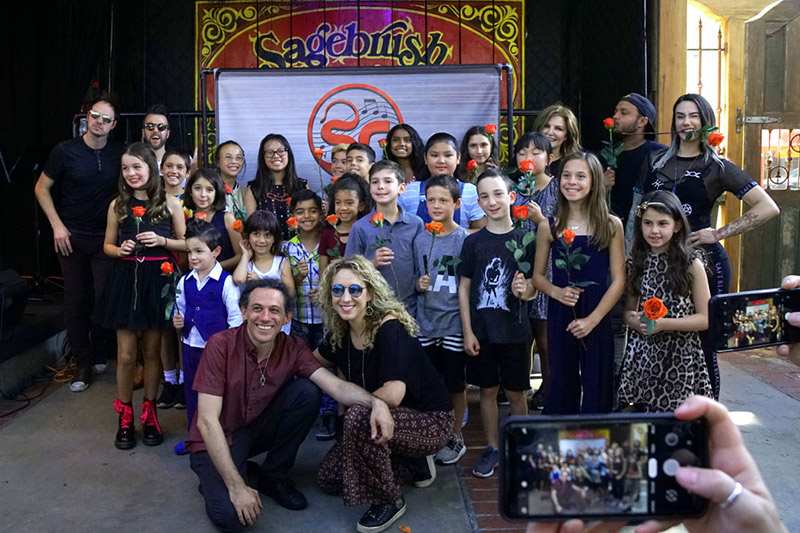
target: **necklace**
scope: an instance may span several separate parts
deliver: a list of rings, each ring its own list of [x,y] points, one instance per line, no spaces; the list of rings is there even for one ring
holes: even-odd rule
[[[351,338],[349,338],[348,347],[348,355],[347,359],[348,367],[348,378],[352,383],[351,362],[351,347],[353,343]],[[366,390],[365,382],[364,365],[364,350],[362,350],[361,359],[361,374],[362,388]]]
[[[264,370],[262,371],[261,369],[260,362],[257,361],[257,366],[260,373],[260,380],[259,378],[260,387],[264,387],[266,383],[267,368],[269,357],[269,355],[265,360]]]
[[[688,172],[692,169],[700,154],[697,154],[684,171],[680,179],[679,179],[677,175],[678,171],[678,167],[677,156],[675,162],[674,173],[673,186],[671,191],[674,195],[678,185],[683,181]]]

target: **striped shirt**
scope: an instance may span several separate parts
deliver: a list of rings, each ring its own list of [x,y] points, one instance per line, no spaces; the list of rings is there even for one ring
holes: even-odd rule
[[[298,271],[297,264],[304,260],[308,263],[308,275],[303,278],[302,282],[296,284],[296,293],[297,299],[293,317],[304,324],[319,324],[323,322],[321,309],[312,303],[309,295],[311,291],[319,288],[319,247],[318,243],[310,253],[300,241],[296,235],[282,245],[283,254],[289,259],[293,276],[297,275]]]

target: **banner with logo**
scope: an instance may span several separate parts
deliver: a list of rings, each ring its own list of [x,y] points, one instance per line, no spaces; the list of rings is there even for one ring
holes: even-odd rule
[[[282,133],[292,146],[298,173],[316,190],[329,181],[330,149],[337,144],[358,142],[370,145],[382,159],[380,142],[392,127],[400,123],[412,124],[424,140],[438,131],[452,132],[457,138],[473,125],[497,124],[500,104],[500,69],[494,65],[466,65],[447,67],[420,67],[405,69],[371,67],[354,69],[238,70],[218,71],[216,77],[216,112],[218,139],[237,139],[252,162],[240,178],[244,183],[254,177],[257,165],[255,158],[261,139],[269,133]],[[312,154],[315,149],[322,149],[325,155],[318,165]]]
[[[509,63],[514,71],[513,106],[523,108],[525,51],[524,46],[525,0],[509,0],[441,2],[396,0],[383,2],[274,0],[268,1],[201,1],[196,1],[196,66],[198,73],[204,69],[277,69],[293,71],[304,69],[385,66],[403,67]],[[216,99],[213,80],[209,77],[207,94],[202,96],[197,83],[198,106],[205,97],[207,106],[213,110]],[[210,133],[208,141],[212,148],[221,139],[214,131],[213,118],[207,123]],[[459,107],[460,91],[452,93],[452,109]],[[500,95],[500,107],[507,107],[505,89]],[[498,125],[501,138],[507,134],[504,122]],[[452,130],[458,138],[463,132]]]

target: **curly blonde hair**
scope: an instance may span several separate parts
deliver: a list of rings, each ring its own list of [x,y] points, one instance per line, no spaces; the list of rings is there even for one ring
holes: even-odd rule
[[[367,306],[368,312],[365,317],[366,333],[365,350],[373,348],[376,335],[386,316],[398,319],[411,336],[417,336],[419,330],[414,318],[406,311],[404,305],[396,299],[392,290],[386,281],[370,261],[360,255],[338,258],[329,264],[320,278],[319,289],[315,298],[317,303],[322,309],[325,328],[329,334],[331,346],[335,350],[344,346],[346,336],[349,331],[349,324],[339,316],[333,306],[331,291],[332,281],[336,274],[343,270],[349,270],[362,280],[371,299]]]

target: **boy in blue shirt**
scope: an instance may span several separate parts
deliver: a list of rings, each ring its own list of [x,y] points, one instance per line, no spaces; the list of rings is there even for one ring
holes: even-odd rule
[[[424,231],[424,225],[421,219],[415,215],[404,211],[396,204],[405,187],[404,174],[399,164],[389,160],[383,160],[374,164],[369,172],[370,182],[370,193],[375,205],[372,211],[354,223],[349,236],[345,252],[345,256],[361,255],[371,260],[373,264],[385,278],[397,297],[405,306],[410,315],[416,317],[417,295],[415,289],[416,280],[413,256],[413,243],[417,236]]]

